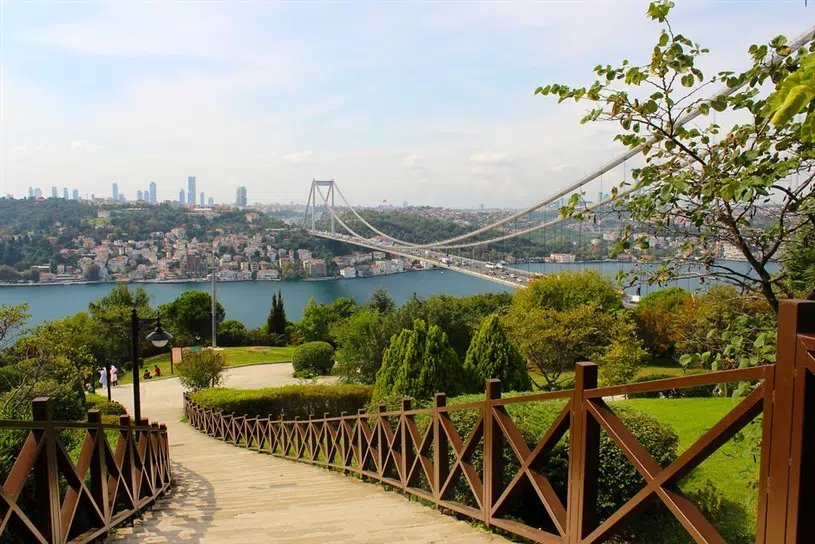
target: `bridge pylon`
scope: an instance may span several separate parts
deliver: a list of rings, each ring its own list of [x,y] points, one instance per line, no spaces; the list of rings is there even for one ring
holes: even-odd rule
[[[332,210],[334,206],[335,182],[333,179],[329,180],[319,180],[313,179],[311,183],[310,189],[303,221],[303,228],[308,228],[308,222],[310,216],[311,223],[310,228],[312,231],[316,230],[316,210],[318,203],[318,196],[323,201],[323,205],[328,212],[330,223],[330,232],[335,234],[335,220],[334,215],[328,210],[329,204]],[[324,190],[320,189],[327,188]]]

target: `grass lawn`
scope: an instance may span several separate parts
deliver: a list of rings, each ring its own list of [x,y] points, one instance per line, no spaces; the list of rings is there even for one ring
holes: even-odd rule
[[[757,505],[757,491],[749,487],[750,482],[758,480],[759,464],[757,459],[745,454],[741,445],[731,440],[714,453],[696,469],[679,483],[685,493],[702,489],[707,481],[711,482],[729,499],[743,507],[745,511],[732,516],[734,524],[742,526],[744,530],[755,530],[755,516]],[[700,436],[714,425],[736,406],[739,399],[725,398],[691,398],[689,399],[634,399],[614,402],[610,405],[623,404],[636,408],[671,426],[679,436],[679,454],[689,448]]]
[[[679,377],[690,374],[694,374],[708,371],[703,369],[690,369],[685,373],[680,365],[671,361],[660,361],[651,363],[641,368],[638,374],[638,377],[648,376],[656,374],[665,374],[674,377]],[[529,372],[533,380],[543,386],[546,382],[543,377],[536,369],[532,368]],[[574,372],[563,372],[558,379],[559,383],[573,379]]]
[[[258,364],[286,362],[290,361],[294,346],[277,347],[255,346],[248,347],[237,347],[223,348],[221,352],[226,355],[227,367],[244,366]],[[144,368],[148,368],[152,375],[154,367],[158,365],[161,370],[162,378],[170,376],[170,353],[165,353],[144,359]],[[132,373],[120,373],[120,384],[132,383]]]

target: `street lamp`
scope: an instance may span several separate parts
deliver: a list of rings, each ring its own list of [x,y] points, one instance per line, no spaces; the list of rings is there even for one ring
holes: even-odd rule
[[[139,382],[140,380],[140,370],[138,361],[139,355],[139,334],[143,327],[155,324],[155,329],[145,337],[154,345],[159,348],[163,347],[173,338],[171,334],[164,330],[161,325],[160,318],[160,314],[155,318],[139,318],[135,306],[131,312],[131,331],[133,372],[134,402],[134,413],[136,422],[141,421],[140,390]]]

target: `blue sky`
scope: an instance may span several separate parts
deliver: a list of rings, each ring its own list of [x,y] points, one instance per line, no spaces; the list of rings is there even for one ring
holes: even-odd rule
[[[593,66],[625,58],[644,63],[660,28],[643,17],[648,2],[597,1],[394,2],[29,2],[0,0],[0,193],[25,194],[29,186],[78,188],[83,194],[108,195],[113,181],[129,196],[156,180],[160,199],[176,198],[188,175],[197,175],[199,189],[221,201],[234,201],[235,186],[247,185],[250,202],[305,202],[311,178],[336,178],[348,198],[357,204],[388,202],[469,207],[478,205],[515,207],[536,201],[596,167],[619,151],[610,126],[578,124],[586,104],[557,106],[553,99],[532,96],[536,86],[552,82],[590,84]],[[680,2],[673,17],[674,28],[711,49],[702,65],[710,71],[746,67],[746,47],[781,33],[793,37],[815,21],[815,9],[800,0],[785,2]]]

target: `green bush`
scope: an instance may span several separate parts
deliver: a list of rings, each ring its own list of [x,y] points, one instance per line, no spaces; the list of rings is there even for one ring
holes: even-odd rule
[[[106,397],[94,394],[86,394],[85,399],[86,405],[88,409],[98,409],[101,415],[118,416],[127,414],[126,408],[118,402],[114,401],[108,401]]]
[[[292,358],[292,364],[295,372],[300,372],[309,369],[313,370],[321,374],[329,374],[334,364],[334,350],[332,346],[326,342],[318,341],[305,343],[299,346],[293,351]]]
[[[209,349],[194,352],[190,351],[184,354],[182,360],[176,367],[176,372],[182,385],[186,388],[195,391],[220,385],[226,365],[226,358],[222,353]]]
[[[342,412],[355,413],[370,401],[373,390],[370,386],[348,385],[292,385],[290,386],[247,390],[223,388],[216,388],[199,391],[191,395],[194,401],[203,407],[228,414],[233,413],[250,417],[265,417],[271,414],[273,419],[279,418],[284,412],[286,419],[300,418],[306,420],[310,414],[320,418],[327,412],[336,417]]]
[[[704,385],[684,388],[673,388],[660,391],[655,391],[629,394],[627,398],[697,398],[710,397],[714,396],[716,389],[716,385]],[[676,376],[665,374],[652,374],[638,378],[632,383],[641,383],[664,379],[675,378]]]

